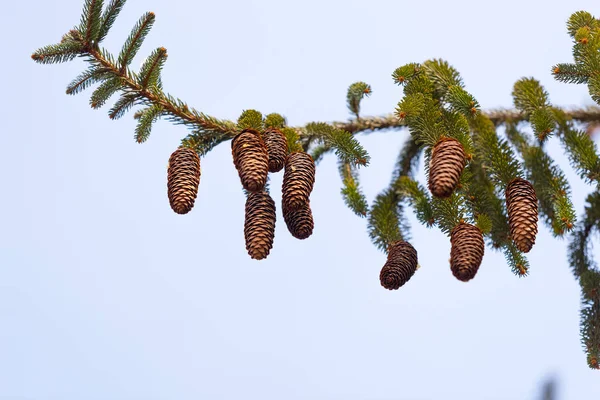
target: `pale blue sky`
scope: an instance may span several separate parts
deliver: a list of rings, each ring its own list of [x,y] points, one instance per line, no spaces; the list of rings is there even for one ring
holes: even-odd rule
[[[540,383],[550,374],[559,377],[559,398],[567,400],[600,397],[600,375],[587,368],[579,337],[579,288],[566,263],[566,242],[553,239],[544,226],[530,255],[531,277],[517,279],[499,254],[488,251],[476,278],[465,285],[449,273],[449,238],[413,223],[413,239],[422,267],[403,289],[390,293],[379,286],[378,273],[386,258],[369,242],[365,222],[346,209],[339,194],[340,181],[332,155],[320,164],[312,200],[316,231],[310,239],[298,242],[288,234],[279,209],[274,251],[265,262],[252,261],[245,251],[243,232],[244,197],[226,143],[204,158],[199,196],[194,210],[184,217],[171,212],[166,195],[166,161],[187,131],[164,121],[157,124],[147,144],[134,143],[132,115],[116,122],[87,106],[90,92],[72,98],[64,94],[66,84],[85,67],[82,61],[43,67],[30,60],[32,50],[56,41],[79,20],[82,0],[42,1],[4,3],[0,23],[3,46],[3,82],[0,168],[4,191],[0,203],[0,399],[181,399],[536,399]],[[599,15],[598,1],[451,1],[251,1],[129,0],[105,45],[115,53],[137,19],[146,11],[155,11],[158,21],[133,65],[137,66],[154,47],[165,46],[170,56],[164,71],[165,89],[212,116],[235,119],[246,108],[285,114],[292,125],[349,118],[344,97],[348,85],[361,79],[372,85],[374,93],[363,105],[364,116],[391,113],[403,92],[392,83],[391,74],[397,66],[434,57],[445,58],[461,72],[466,84],[485,109],[512,106],[511,87],[522,76],[536,76],[549,91],[551,101],[560,106],[592,104],[585,87],[555,83],[549,72],[553,63],[571,61],[571,44],[564,24],[572,12],[583,9]],[[408,134],[407,130],[359,136],[372,158],[371,167],[362,171],[362,182],[369,201],[387,185],[398,150]],[[579,214],[589,188],[581,182],[570,168],[566,168]],[[566,166],[560,145],[550,142],[550,153]],[[272,178],[272,188],[281,186],[281,173]],[[272,191],[279,206],[280,192]]]

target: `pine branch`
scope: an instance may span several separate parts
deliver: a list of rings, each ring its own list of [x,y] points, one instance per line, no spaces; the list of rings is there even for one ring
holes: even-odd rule
[[[338,161],[338,167],[343,183],[343,188],[340,190],[345,203],[358,217],[366,217],[368,210],[368,204],[365,196],[362,192],[359,185],[359,180],[357,168],[355,166],[351,166],[350,163]]]
[[[401,199],[406,201],[409,206],[413,207],[417,219],[424,225],[431,227],[435,222],[434,212],[432,206],[431,199],[424,187],[414,180],[407,176],[400,176],[397,181],[393,185],[394,189]]]
[[[334,149],[336,154],[342,162],[354,165],[368,165],[370,157],[366,151],[354,137],[349,132],[334,128],[332,125],[320,122],[314,122],[306,125],[305,129],[308,135],[313,137],[321,141],[325,144]]]
[[[106,8],[102,16],[100,29],[99,30],[96,41],[98,43],[102,42],[106,37],[109,31],[122,9],[126,1],[127,0],[112,0]]]
[[[551,229],[555,236],[561,236],[572,229],[576,218],[575,212],[570,197],[570,186],[562,170],[557,166],[549,155],[539,146],[530,145],[524,135],[513,125],[507,125],[507,137],[520,152],[523,159],[528,181],[532,183],[539,201],[540,212],[545,218],[545,222]]]
[[[155,14],[151,12],[148,12],[141,17],[132,30],[124,45],[123,46],[118,58],[119,69],[123,74],[127,67],[131,62],[139,50],[145,38],[154,24],[155,18]]]
[[[89,87],[94,84],[102,81],[110,77],[110,71],[105,68],[96,68],[92,67],[78,76],[67,86],[66,93],[70,95],[78,94]]]
[[[368,223],[368,233],[375,246],[382,251],[386,252],[389,245],[393,242],[399,240],[408,240],[408,234],[403,219],[403,206],[399,203],[400,199],[393,189],[388,189],[377,195],[369,212]]]
[[[43,64],[50,64],[61,63],[73,60],[84,51],[84,46],[82,43],[74,41],[66,41],[58,44],[45,46],[35,51],[32,55],[32,59],[37,62]]]
[[[101,108],[111,96],[121,89],[122,89],[124,84],[121,78],[113,76],[102,83],[92,94],[90,100],[90,106],[95,109]]]
[[[145,61],[140,70],[138,77],[138,84],[144,89],[154,86],[158,86],[160,75],[167,58],[167,52],[164,47],[160,47],[152,52],[150,56]]]
[[[355,115],[358,120],[359,118],[360,108],[360,104],[363,98],[366,96],[368,97],[372,92],[371,86],[363,82],[356,82],[348,87],[347,98],[347,106],[351,113]]]
[[[90,46],[97,43],[96,41],[100,32],[101,23],[102,23],[101,17],[103,6],[103,0],[85,0],[79,30],[83,34],[85,46]]]
[[[146,141],[150,135],[151,131],[152,125],[162,115],[163,111],[162,106],[158,105],[151,105],[142,111],[139,116],[138,120],[138,124],[135,131],[135,139],[138,143],[142,143]]]

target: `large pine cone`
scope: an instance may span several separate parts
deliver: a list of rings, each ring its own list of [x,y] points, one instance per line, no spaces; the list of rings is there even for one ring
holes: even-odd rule
[[[288,228],[288,230],[292,235],[294,237],[301,240],[308,238],[312,235],[314,227],[314,221],[309,201],[297,209],[293,210],[288,207],[284,204],[282,205],[282,209],[284,220]]]
[[[428,185],[433,196],[440,198],[446,198],[450,196],[458,184],[461,175],[466,163],[464,149],[461,143],[454,139],[450,138],[443,138],[433,148],[430,163]]]
[[[309,197],[313,189],[315,178],[315,164],[312,156],[304,152],[293,152],[286,157],[285,169],[282,188],[282,200],[285,207],[291,210],[298,209],[309,201]]]
[[[179,214],[186,214],[193,208],[195,200],[197,196],[201,173],[200,164],[200,159],[196,151],[188,148],[181,147],[172,153],[169,159],[167,175],[167,185],[169,202],[172,209]]]
[[[450,260],[452,273],[458,279],[464,282],[471,280],[476,274],[482,261],[485,247],[482,232],[475,226],[461,222],[451,230],[451,256]]]
[[[408,282],[415,272],[418,264],[417,253],[416,249],[409,243],[405,241],[396,241],[389,246],[387,261],[380,272],[380,282],[383,287],[389,290],[396,290]]]
[[[284,167],[288,149],[286,138],[280,130],[275,128],[268,128],[263,134],[263,139],[266,145],[268,154],[269,172],[273,173],[278,172]]]
[[[245,208],[245,220],[244,231],[246,246],[248,253],[252,259],[260,260],[266,258],[273,246],[276,218],[275,203],[268,193],[263,191],[261,192],[250,192],[247,198]]]
[[[251,192],[259,192],[263,190],[267,180],[268,168],[268,156],[266,147],[259,133],[256,130],[246,129],[234,137],[231,143],[232,149],[233,161],[239,175],[242,184],[245,189]]]
[[[538,217],[538,200],[534,189],[531,183],[521,178],[516,178],[510,182],[506,189],[505,195],[511,236],[517,248],[521,251],[525,253],[529,252],[534,245],[538,229],[537,227]]]

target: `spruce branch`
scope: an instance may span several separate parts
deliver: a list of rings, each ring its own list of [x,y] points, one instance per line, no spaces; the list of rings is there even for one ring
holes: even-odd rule
[[[358,166],[358,165],[367,166],[370,158],[366,151],[358,141],[354,138],[352,134],[346,131],[334,128],[332,125],[321,122],[313,122],[306,125],[305,129],[308,135],[320,141],[335,150],[336,154],[342,162]]]
[[[408,240],[408,233],[406,225],[403,218],[403,208],[400,202],[400,198],[392,188],[388,189],[377,195],[370,209],[368,219],[368,232],[371,239],[375,246],[381,251],[386,252],[388,247],[392,242],[400,240]]]
[[[163,112],[162,106],[154,104],[148,107],[141,112],[138,119],[138,124],[135,131],[135,139],[138,143],[142,143],[146,141],[150,135],[152,126],[155,121],[159,119]]]
[[[341,191],[342,196],[345,203],[354,214],[360,217],[364,217],[367,216],[368,210],[368,204],[365,196],[361,190],[359,184],[359,178],[357,168],[349,163],[338,160],[338,169],[339,169],[343,184]]]
[[[135,25],[123,46],[118,58],[119,72],[124,73],[127,67],[131,62],[139,50],[145,38],[153,26],[155,19],[155,14],[151,12],[146,12]]]
[[[159,83],[160,75],[167,58],[167,52],[164,47],[160,47],[152,52],[150,56],[145,61],[140,70],[138,77],[138,82],[142,88],[147,89],[154,86],[160,86]]]
[[[573,228],[576,216],[570,197],[571,190],[567,179],[563,172],[548,154],[539,145],[531,145],[525,136],[518,129],[515,125],[507,125],[506,132],[509,139],[521,155],[528,180],[532,183],[539,201],[540,212],[555,236],[560,237]]]
[[[85,45],[90,46],[96,42],[100,31],[102,21],[101,17],[103,6],[103,0],[85,0],[79,30],[83,35]]]
[[[368,97],[372,92],[371,86],[363,82],[356,82],[348,87],[347,98],[347,105],[350,112],[354,114],[358,120],[359,119],[360,107],[361,100],[366,96]]]
[[[109,31],[122,9],[126,1],[127,0],[112,0],[108,5],[105,10],[102,16],[100,29],[99,30],[96,41],[98,43],[102,42],[106,37]]]

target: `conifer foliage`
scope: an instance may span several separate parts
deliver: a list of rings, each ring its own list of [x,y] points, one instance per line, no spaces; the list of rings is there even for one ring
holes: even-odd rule
[[[164,91],[161,73],[167,61],[167,51],[163,46],[151,51],[138,72],[129,68],[157,18],[148,11],[135,24],[116,57],[100,46],[125,4],[125,0],[85,0],[81,20],[56,43],[36,50],[31,59],[41,64],[55,64],[82,58],[89,66],[69,83],[65,93],[74,95],[96,86],[90,97],[91,108],[99,109],[116,97],[107,115],[116,120],[135,108],[135,142],[143,143],[149,140],[153,125],[162,118],[190,129],[170,158],[167,174],[169,203],[175,212],[183,215],[191,210],[197,195],[200,176],[200,158],[225,141],[231,140],[233,163],[246,194],[244,237],[250,258],[265,259],[274,246],[275,205],[269,193],[268,175],[284,169],[281,207],[285,224],[294,238],[307,239],[315,230],[310,198],[314,186],[316,165],[331,152],[336,155],[342,182],[341,196],[354,215],[365,217],[369,236],[378,248],[387,252],[387,261],[380,273],[380,284],[391,291],[407,283],[417,269],[417,250],[405,240],[410,234],[404,213],[411,208],[421,224],[439,229],[450,238],[450,272],[462,282],[474,279],[482,262],[486,244],[494,251],[502,251],[512,272],[523,278],[531,272],[525,253],[534,250],[539,218],[559,240],[569,234],[569,264],[582,289],[581,336],[589,367],[598,369],[600,357],[600,273],[589,251],[593,231],[600,232],[600,154],[585,128],[600,123],[600,107],[567,111],[550,104],[549,95],[537,79],[528,76],[516,81],[512,92],[515,110],[482,111],[476,97],[470,93],[458,71],[444,60],[436,59],[402,65],[392,73],[393,80],[404,91],[393,115],[366,118],[360,114],[361,102],[374,92],[368,84],[359,81],[349,86],[345,102],[353,117],[350,121],[327,123],[315,121],[299,127],[288,126],[284,117],[275,113],[264,116],[256,110],[244,110],[237,122],[219,119],[202,113]],[[581,10],[571,16],[566,26],[573,41],[573,62],[556,64],[550,72],[561,82],[587,85],[591,98],[600,105],[600,20]],[[359,169],[369,164],[371,158],[355,136],[361,132],[407,128],[409,135],[399,154],[390,184],[369,204],[361,188]],[[579,223],[570,197],[570,186],[563,172],[543,146],[554,137],[562,144],[572,166],[593,189]],[[424,160],[429,190],[413,178],[420,159]]]

